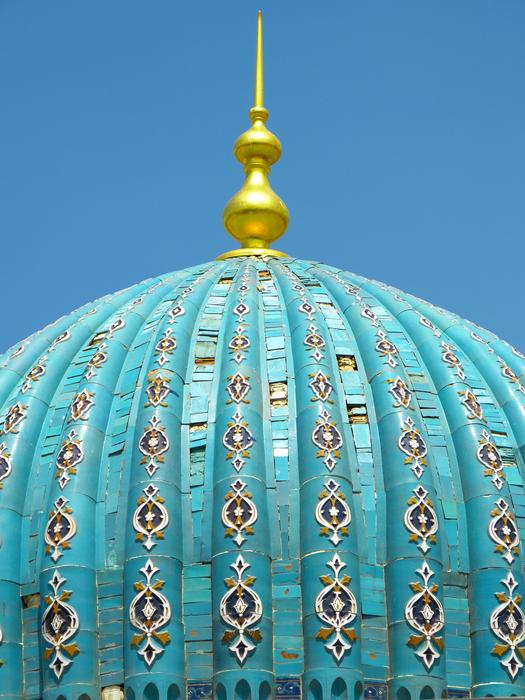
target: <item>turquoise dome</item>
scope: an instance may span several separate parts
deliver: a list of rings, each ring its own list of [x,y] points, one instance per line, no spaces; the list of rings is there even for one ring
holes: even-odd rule
[[[525,614],[521,599],[525,589],[521,536],[525,523],[525,356],[474,324],[383,284],[321,264],[289,259],[234,258],[165,275],[100,299],[36,333],[0,358],[0,630],[2,697],[84,700],[125,696],[127,700],[194,698],[372,698],[408,700],[442,697],[525,696]]]

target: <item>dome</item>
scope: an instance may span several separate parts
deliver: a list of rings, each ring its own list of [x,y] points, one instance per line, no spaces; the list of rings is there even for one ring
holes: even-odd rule
[[[12,697],[86,699],[122,686],[131,698],[249,698],[387,698],[417,698],[498,695],[524,696],[525,615],[519,601],[525,588],[519,535],[525,514],[523,493],[525,426],[524,356],[488,331],[396,289],[326,265],[291,259],[241,257],[207,264],[149,280],[86,306],[25,340],[2,357],[0,381],[1,625],[4,693]]]
[[[289,209],[269,185],[269,171],[281,154],[281,143],[267,128],[263,96],[262,21],[259,12],[252,124],[233,147],[245,170],[245,183],[224,208],[223,224],[241,246],[212,262],[149,280],[94,302],[36,333],[0,357],[0,676],[3,697],[52,700],[270,700],[429,700],[433,698],[525,696],[525,587],[521,535],[525,527],[525,356],[486,330],[399,290],[325,264],[294,259],[269,247],[286,230]]]

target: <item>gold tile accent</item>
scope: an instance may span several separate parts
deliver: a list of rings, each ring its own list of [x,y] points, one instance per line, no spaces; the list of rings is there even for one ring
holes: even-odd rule
[[[338,355],[337,358],[339,368],[341,372],[350,371],[357,371],[357,364],[356,360],[354,356],[344,355]]]
[[[270,392],[270,402],[271,406],[283,406],[287,405],[288,401],[288,387],[286,382],[275,382],[269,384]]]

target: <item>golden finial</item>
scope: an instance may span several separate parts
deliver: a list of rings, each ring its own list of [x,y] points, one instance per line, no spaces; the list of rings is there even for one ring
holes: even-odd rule
[[[264,105],[262,29],[262,12],[258,11],[257,23],[256,67],[255,74],[254,104],[249,113],[252,126],[238,138],[234,146],[234,155],[243,164],[246,175],[245,183],[226,205],[223,214],[223,223],[228,232],[241,243],[241,248],[223,253],[218,259],[242,256],[285,256],[284,253],[269,249],[269,245],[283,234],[287,227],[289,218],[287,207],[271,188],[267,177],[271,167],[280,157],[282,149],[279,139],[264,126],[269,114]]]

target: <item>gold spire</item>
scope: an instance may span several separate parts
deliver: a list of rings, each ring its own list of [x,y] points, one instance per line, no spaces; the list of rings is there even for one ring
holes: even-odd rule
[[[234,155],[244,166],[246,177],[244,185],[228,202],[223,213],[223,223],[228,232],[241,243],[241,248],[223,253],[218,259],[241,256],[285,256],[284,253],[269,249],[269,245],[283,234],[287,227],[289,218],[287,207],[271,188],[267,177],[271,167],[280,157],[282,149],[279,139],[266,128],[265,123],[268,117],[268,112],[264,106],[262,24],[262,12],[258,11],[254,103],[248,114],[253,125],[236,140],[234,147]]]

